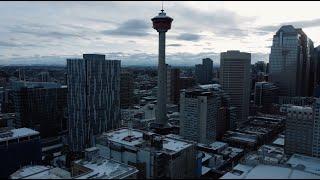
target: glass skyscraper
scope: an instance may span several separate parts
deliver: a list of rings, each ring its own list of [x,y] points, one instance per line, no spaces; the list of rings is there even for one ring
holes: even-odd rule
[[[274,36],[269,60],[270,64],[270,81],[276,84],[279,88],[279,95],[286,96],[307,96],[313,93],[313,75],[312,60],[311,56],[313,52],[313,43],[307,36],[300,28],[295,28],[291,25],[287,25],[281,27]]]

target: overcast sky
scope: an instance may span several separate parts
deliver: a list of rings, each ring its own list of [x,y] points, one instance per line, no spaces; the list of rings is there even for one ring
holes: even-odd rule
[[[157,14],[161,8],[161,1],[157,2],[55,2],[11,2],[0,2],[0,60],[4,61],[13,58],[21,58],[51,56],[76,56],[86,53],[120,53],[129,54],[152,55],[157,54],[158,42],[157,32],[152,29],[151,18]],[[279,2],[275,1],[269,2],[194,2],[190,1],[182,2],[164,1],[165,12],[174,19],[171,30],[167,33],[167,54],[190,53],[196,54],[203,53],[217,53],[232,49],[255,53],[269,54],[273,35],[282,24],[289,24],[303,28],[304,32],[314,41],[316,47],[320,42],[320,20],[319,16],[320,2]]]

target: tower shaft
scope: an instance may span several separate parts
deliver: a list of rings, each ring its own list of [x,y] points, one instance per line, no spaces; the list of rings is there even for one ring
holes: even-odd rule
[[[158,66],[158,83],[157,100],[156,124],[166,125],[167,123],[167,111],[166,107],[167,93],[166,87],[167,85],[166,71],[165,54],[165,40],[166,36],[165,32],[161,32],[160,30],[159,35],[159,47]]]

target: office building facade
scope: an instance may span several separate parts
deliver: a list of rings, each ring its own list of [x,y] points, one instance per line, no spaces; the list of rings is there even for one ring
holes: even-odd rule
[[[264,112],[270,112],[273,103],[277,103],[278,101],[278,87],[271,83],[265,82],[257,82],[255,85],[254,97],[254,101],[255,105],[259,107],[259,109],[263,111]]]
[[[189,89],[181,92],[180,97],[180,135],[186,139],[195,141],[200,143],[204,143],[206,144],[211,143],[216,140],[221,130],[217,128],[221,127],[217,120],[224,120],[219,116],[221,104],[221,97],[217,94],[213,93],[212,91],[200,89]]]
[[[313,127],[314,123],[313,116],[313,112],[312,107],[302,106],[292,106],[288,108],[287,113],[285,131],[285,152],[286,154],[291,155],[296,153],[298,154],[302,154],[310,156],[312,155],[313,135]]]
[[[28,128],[9,129],[5,128],[0,128],[0,160],[1,158],[0,165],[0,178],[3,179],[9,178],[8,177],[22,166],[33,164],[41,164],[41,148],[40,137],[39,132],[33,130]]]
[[[317,157],[319,158],[320,156],[320,98],[315,98],[314,106],[313,111],[314,120],[313,129],[313,139],[312,156]]]
[[[173,68],[169,66],[167,66],[167,102],[173,104],[177,104],[179,103],[180,89],[180,70],[177,68]]]
[[[314,66],[314,80],[313,85],[314,83],[314,88],[313,95],[317,97],[320,97],[320,46],[317,46],[314,50],[313,58]]]
[[[86,148],[91,147],[94,143],[94,136],[106,131],[120,127],[120,61],[116,60],[106,60],[105,55],[91,54],[84,54],[82,59],[67,59],[68,87],[68,112],[69,142],[70,146],[73,151],[81,151]]]
[[[123,72],[121,73],[120,88],[120,102],[121,108],[128,108],[132,106],[134,102],[134,79],[131,73],[127,72]]]
[[[230,105],[236,108],[238,118],[236,124],[241,124],[241,122],[246,121],[249,113],[250,89],[250,72],[251,64],[250,66],[251,59],[251,55],[252,54],[238,51],[229,51],[221,53],[220,66],[220,83],[223,89],[230,97]]]
[[[199,84],[210,84],[212,82],[213,76],[213,61],[209,58],[204,58],[206,59],[202,59],[202,64],[199,64],[195,65],[195,73],[196,79]]]
[[[53,82],[28,82],[18,81],[12,83],[13,89],[13,96],[14,106],[16,114],[14,124],[15,127],[19,128],[26,127],[35,129],[40,132],[41,138],[47,138],[59,136],[62,132],[67,130],[67,121],[65,116],[67,109],[67,87]]]

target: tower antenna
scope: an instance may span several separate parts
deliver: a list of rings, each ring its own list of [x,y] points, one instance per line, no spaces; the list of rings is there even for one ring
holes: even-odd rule
[[[163,7],[163,3],[164,3],[162,0],[162,7],[161,11],[163,12],[164,11]]]

